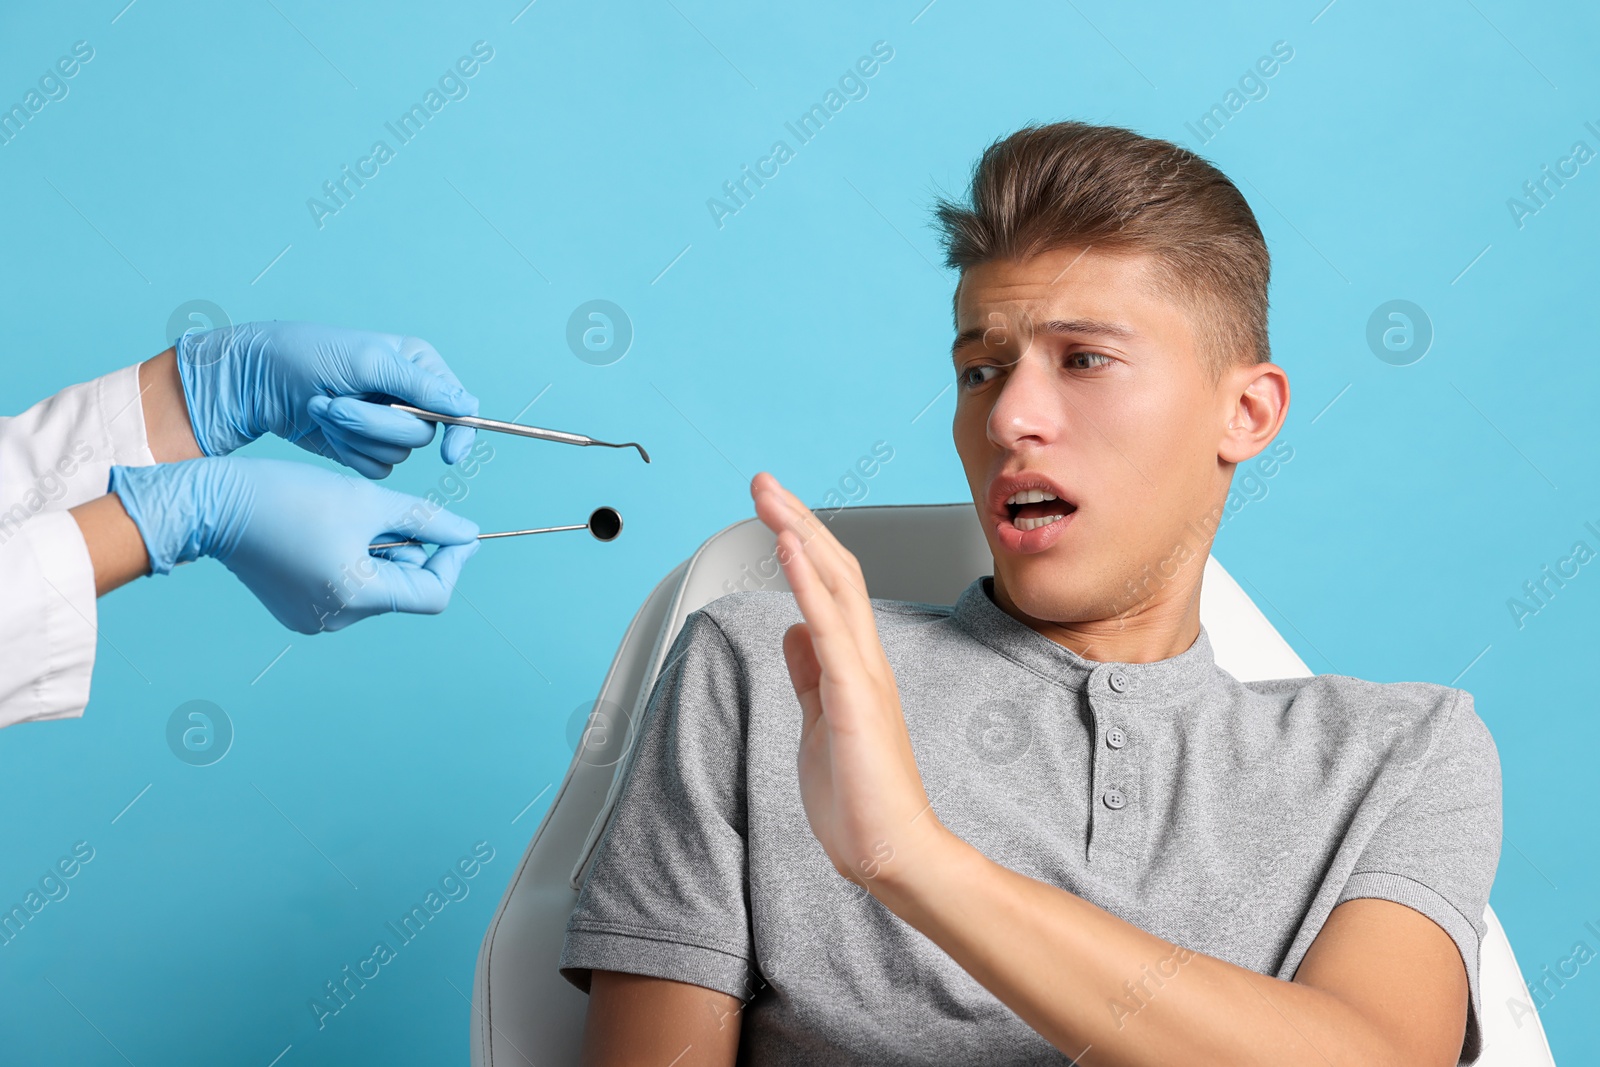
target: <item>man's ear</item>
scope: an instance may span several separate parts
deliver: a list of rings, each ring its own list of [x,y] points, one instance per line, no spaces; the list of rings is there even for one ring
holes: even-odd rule
[[[1277,436],[1285,420],[1290,400],[1290,389],[1287,375],[1279,365],[1269,362],[1233,367],[1224,374],[1219,393],[1227,416],[1218,445],[1218,457],[1224,462],[1238,464],[1255,456]]]

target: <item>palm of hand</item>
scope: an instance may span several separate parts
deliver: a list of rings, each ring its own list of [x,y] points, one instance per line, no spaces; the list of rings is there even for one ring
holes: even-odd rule
[[[802,713],[802,733],[797,762],[803,805],[814,834],[839,874],[870,889],[880,877],[897,873],[929,848],[943,830],[930,809],[907,730],[895,678],[879,637],[859,563],[796,498],[765,473],[751,485],[760,518],[778,533],[779,558],[806,621],[790,628],[784,636],[784,654]]]

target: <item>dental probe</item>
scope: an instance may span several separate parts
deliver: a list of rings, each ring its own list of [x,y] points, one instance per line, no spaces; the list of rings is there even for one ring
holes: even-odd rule
[[[603,506],[593,511],[586,524],[579,524],[485,533],[478,535],[479,540],[570,530],[587,529],[598,540],[605,542],[611,541],[619,535],[622,525],[620,514],[613,508]],[[393,542],[370,544],[369,549],[393,548],[423,543],[413,540],[402,540]]]
[[[634,447],[647,464],[651,461],[644,447],[635,442],[615,443],[607,442],[581,435],[498,420],[467,416],[451,416],[425,410],[394,401],[388,406],[432,422],[462,426],[576,445],[588,446],[592,445],[619,448]]]

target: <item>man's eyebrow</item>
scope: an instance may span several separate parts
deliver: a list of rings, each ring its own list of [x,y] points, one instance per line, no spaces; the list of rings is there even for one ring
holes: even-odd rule
[[[1106,337],[1125,341],[1137,336],[1136,331],[1123,323],[1091,319],[1075,319],[1071,320],[1050,320],[1034,325],[1034,334],[1069,335],[1080,335]],[[952,346],[952,353],[967,345],[982,340],[989,331],[998,329],[1004,331],[1004,326],[975,326],[959,332]]]

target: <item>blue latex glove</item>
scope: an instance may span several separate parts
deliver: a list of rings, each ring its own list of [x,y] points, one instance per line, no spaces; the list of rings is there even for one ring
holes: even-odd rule
[[[275,321],[243,324],[187,333],[175,341],[178,365],[195,438],[206,456],[222,456],[269,432],[350,467],[370,478],[384,478],[410,451],[431,441],[435,424],[360,398],[383,396],[447,415],[476,415],[479,399],[467,392],[432,346],[417,338],[304,323]],[[441,454],[446,463],[455,463],[469,451],[475,430],[451,425],[442,437]]]
[[[372,615],[392,611],[433,614],[445,609],[464,562],[478,549],[478,525],[426,501],[315,465],[266,459],[209,458],[146,466],[112,466],[109,485],[141,532],[154,574],[167,574],[175,564],[210,555],[228,566],[282,624],[302,634],[337,630]],[[442,546],[429,555],[419,544],[369,552],[370,543],[413,538]]]

